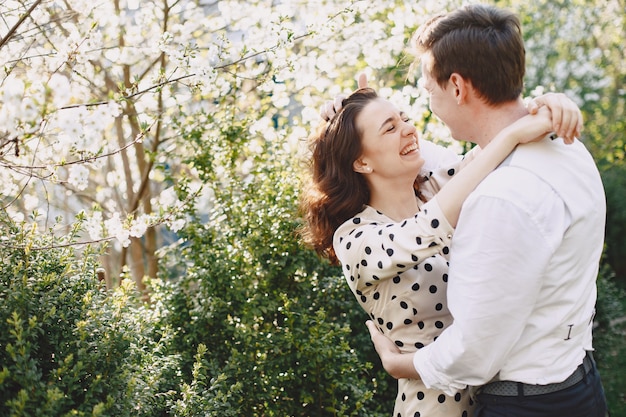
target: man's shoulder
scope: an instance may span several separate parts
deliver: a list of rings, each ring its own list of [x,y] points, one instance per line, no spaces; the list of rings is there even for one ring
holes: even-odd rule
[[[502,165],[495,170],[484,179],[478,186],[473,194],[478,195],[488,195],[500,198],[509,199],[515,199],[519,197],[526,198],[530,195],[544,194],[550,187],[539,173],[525,167],[516,165]]]

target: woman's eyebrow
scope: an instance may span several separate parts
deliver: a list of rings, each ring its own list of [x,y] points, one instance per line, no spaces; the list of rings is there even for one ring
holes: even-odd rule
[[[394,120],[396,116],[392,116],[388,118],[380,125],[379,132],[383,129],[386,124]],[[401,119],[405,117],[406,116],[405,112],[401,111],[399,112],[399,116]]]

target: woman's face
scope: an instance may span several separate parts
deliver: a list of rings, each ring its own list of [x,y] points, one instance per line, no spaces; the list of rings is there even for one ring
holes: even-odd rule
[[[356,118],[356,126],[361,134],[362,152],[361,156],[354,164],[355,171],[369,174],[374,173],[391,179],[405,174],[412,182],[425,162],[420,153],[416,129],[407,116],[388,101],[379,97],[366,105]]]

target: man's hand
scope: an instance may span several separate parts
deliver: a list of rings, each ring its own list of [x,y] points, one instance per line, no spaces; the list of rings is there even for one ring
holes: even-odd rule
[[[545,106],[552,112],[553,131],[562,138],[567,143],[572,143],[575,137],[579,137],[583,127],[583,119],[580,110],[576,104],[564,94],[560,93],[548,93],[535,98],[528,103],[527,108],[530,114],[536,114],[540,106]]]
[[[320,110],[320,115],[323,119],[327,121],[331,120],[340,109],[341,109],[343,100],[348,96],[342,94],[337,96],[332,100],[326,101],[322,106]],[[361,73],[358,77],[357,82],[358,88],[364,88],[368,86],[367,77],[365,73]]]
[[[366,322],[370,335],[371,339],[385,369],[391,376],[397,379],[402,378],[421,379],[413,365],[413,354],[409,353],[403,354],[395,344],[394,342],[380,332],[372,320]]]

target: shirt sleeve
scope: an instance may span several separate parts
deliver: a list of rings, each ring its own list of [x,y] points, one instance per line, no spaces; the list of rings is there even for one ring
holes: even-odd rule
[[[399,274],[438,252],[446,252],[454,230],[443,214],[436,200],[430,200],[414,217],[398,222],[375,221],[365,217],[356,217],[343,224],[334,234],[334,248],[350,286],[357,289],[375,284],[377,281],[396,278]]]
[[[414,365],[427,387],[439,389],[451,395],[457,390],[486,383],[497,374],[524,329],[540,288],[542,273],[562,236],[557,230],[564,211],[563,203],[550,187],[541,184],[530,175],[508,175],[513,168],[506,168],[496,176],[488,177],[468,199],[461,212],[451,254],[448,289],[448,304],[455,321],[434,342],[414,354]],[[519,188],[509,186],[511,180],[520,181]]]

